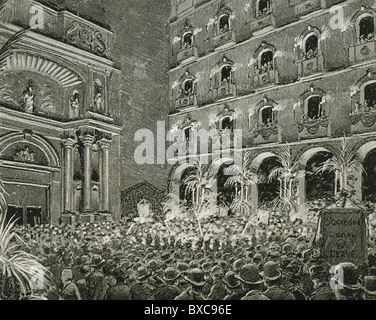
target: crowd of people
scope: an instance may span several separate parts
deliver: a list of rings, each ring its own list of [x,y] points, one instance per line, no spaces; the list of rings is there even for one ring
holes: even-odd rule
[[[45,274],[46,283],[33,283],[30,295],[49,300],[294,300],[376,299],[376,251],[370,247],[368,264],[360,268],[350,263],[343,263],[341,273],[344,277],[336,278],[337,269],[333,269],[318,253],[314,246],[316,227],[304,225],[300,218],[289,224],[280,216],[269,217],[269,224],[250,224],[240,217],[225,217],[213,219],[202,226],[203,237],[198,233],[197,221],[186,219],[180,223],[152,222],[141,223],[130,220],[55,226],[51,225],[20,226],[15,230],[27,244],[24,249],[41,259],[41,263],[49,269],[50,275]]]

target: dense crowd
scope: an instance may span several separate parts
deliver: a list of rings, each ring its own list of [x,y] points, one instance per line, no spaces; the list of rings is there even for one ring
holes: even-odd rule
[[[299,219],[288,225],[282,217],[274,216],[267,225],[261,223],[248,225],[242,218],[219,218],[208,221],[201,227],[205,237],[199,237],[197,222],[187,219],[178,224],[164,222],[150,222],[142,223],[123,220],[114,222],[91,223],[68,226],[39,225],[34,227],[17,227],[16,231],[26,242],[25,250],[41,258],[41,263],[49,269],[51,274],[45,276],[50,280],[43,283],[33,283],[31,295],[51,300],[245,300],[299,300],[376,299],[376,256],[371,246],[368,264],[361,268],[346,262],[342,266],[344,277],[334,280],[339,270],[333,270],[318,254],[313,245],[316,229],[306,225]],[[337,283],[337,289],[332,286]]]

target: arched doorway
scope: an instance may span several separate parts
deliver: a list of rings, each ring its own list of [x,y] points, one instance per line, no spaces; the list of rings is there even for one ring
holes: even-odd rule
[[[233,164],[231,163],[225,163],[223,164],[222,164],[218,171],[217,176],[217,201],[218,205],[225,206],[229,207],[232,203],[236,195],[236,186],[232,186],[226,185],[226,183],[231,176],[229,175],[228,168]]]
[[[259,195],[259,206],[265,205],[269,206],[268,205],[274,200],[279,197],[280,187],[280,181],[276,178],[269,180],[269,176],[271,171],[275,168],[281,167],[281,165],[276,156],[272,156],[265,159],[261,164],[258,171],[258,175],[260,176],[260,181],[258,185]]]
[[[60,170],[60,161],[57,153],[50,143],[42,137],[36,134],[32,135],[24,132],[22,133],[10,133],[3,136],[0,140],[1,178],[6,191],[9,195],[7,217],[8,221],[13,216],[18,219],[17,224],[26,226],[27,225],[33,226],[50,221],[50,208],[52,203],[51,196],[54,196],[55,202],[60,195],[54,187],[58,184],[52,181],[57,181]]]
[[[329,199],[333,197],[335,192],[335,173],[333,172],[326,171],[318,173],[316,171],[324,162],[333,157],[332,153],[325,151],[320,151],[315,154],[309,158],[306,164],[306,200],[310,201],[315,200],[322,199]]]
[[[376,165],[375,161],[376,153],[376,148],[370,151],[366,156],[364,160],[363,165],[365,171],[363,174],[362,197],[363,201],[370,201],[374,203],[376,203]]]

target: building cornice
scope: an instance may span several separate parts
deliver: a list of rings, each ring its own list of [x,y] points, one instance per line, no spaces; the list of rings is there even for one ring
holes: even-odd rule
[[[55,131],[57,135],[61,134],[67,130],[77,129],[81,127],[89,127],[95,129],[117,136],[121,134],[122,128],[118,125],[101,122],[93,119],[82,119],[66,122],[62,122],[55,120],[34,115],[15,110],[0,106],[0,116],[2,120],[8,120],[16,122],[20,122],[26,125],[38,126],[44,128]]]
[[[19,45],[29,46],[33,48],[39,48],[49,53],[55,54],[66,59],[73,59],[78,62],[95,67],[101,70],[105,69],[109,72],[121,73],[121,71],[114,66],[114,62],[110,59],[104,58],[84,50],[71,45],[46,36],[29,29],[26,34],[28,36],[24,36],[16,43]],[[0,29],[10,37],[16,33],[22,30],[21,27],[11,24],[0,22]]]

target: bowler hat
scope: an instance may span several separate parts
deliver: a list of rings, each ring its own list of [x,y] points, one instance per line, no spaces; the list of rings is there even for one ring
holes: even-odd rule
[[[259,271],[256,265],[251,263],[243,266],[240,271],[238,275],[236,275],[236,278],[247,284],[260,284],[264,281],[263,280],[260,276]]]
[[[185,281],[186,280],[195,286],[200,287],[204,286],[206,282],[203,271],[201,269],[197,268],[190,270],[190,272],[189,277],[185,277]]]
[[[376,296],[376,276],[366,276],[364,279],[364,285],[363,289],[366,294],[371,295],[372,295]]]
[[[138,280],[142,280],[148,277],[150,274],[146,268],[141,266],[141,267],[138,268],[137,273],[137,278]]]
[[[184,273],[188,271],[189,269],[189,265],[187,263],[183,262],[178,262],[177,266],[177,270],[182,273]]]
[[[353,263],[349,262],[343,262],[345,263],[341,263],[335,267],[334,272],[334,276],[332,280],[337,282],[339,285],[351,290],[356,290],[360,289],[362,284],[361,283],[359,276],[359,271],[358,269]]]
[[[261,275],[267,280],[276,280],[280,278],[282,274],[280,269],[279,264],[273,261],[269,261],[264,264],[263,272],[261,272]]]
[[[228,271],[225,276],[223,280],[227,287],[232,288],[230,289],[236,288],[240,286],[240,282],[237,278],[235,273],[232,271]]]
[[[167,267],[164,272],[163,279],[167,281],[172,281],[176,279],[180,276],[180,273],[173,267]]]
[[[240,271],[242,267],[246,264],[246,261],[243,259],[237,259],[233,264],[233,270],[236,272]]]

